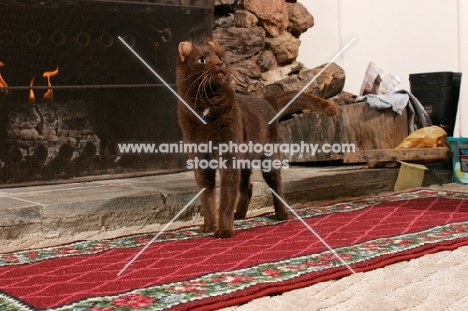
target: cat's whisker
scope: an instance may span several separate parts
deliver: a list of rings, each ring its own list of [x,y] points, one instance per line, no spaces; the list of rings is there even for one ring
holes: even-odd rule
[[[199,90],[202,97],[208,99],[209,101],[209,97],[207,92],[207,88],[206,86],[209,79],[211,82],[211,76],[209,73],[205,75],[203,80],[200,85]]]
[[[203,74],[196,79],[195,80],[189,87],[189,88],[188,92],[196,90],[195,96],[196,94],[195,100],[196,98],[197,100],[200,89],[200,85],[202,84],[205,77],[205,75]],[[197,88],[193,87],[195,86],[198,85],[198,87]],[[201,83],[200,81],[201,79]]]
[[[203,102],[206,102],[202,99],[206,98],[209,99],[208,95],[206,92],[206,84],[208,77],[209,79],[209,74],[207,73],[203,75],[203,78],[200,83],[196,93],[196,102],[198,98],[199,100],[200,98],[200,104],[201,102],[203,109],[206,105],[207,104]]]
[[[212,81],[211,81],[213,76],[211,74],[210,76],[209,87],[211,92],[214,93],[216,92],[212,89]],[[211,105],[213,105],[213,102],[212,104],[211,99],[210,101]]]
[[[190,86],[190,89],[192,89],[192,86],[197,85],[198,85],[200,80],[203,80],[204,76],[205,73],[203,73],[197,77],[192,83]]]
[[[198,76],[197,80],[198,79],[201,77],[199,76],[205,73],[201,72],[203,73],[197,72],[194,73],[190,75],[188,75],[183,79],[181,80],[183,81],[187,81],[196,76]]]
[[[211,77],[210,75],[206,75],[206,76],[203,82],[203,86],[202,91],[205,98],[209,98],[207,91],[207,85],[209,85],[211,81]]]

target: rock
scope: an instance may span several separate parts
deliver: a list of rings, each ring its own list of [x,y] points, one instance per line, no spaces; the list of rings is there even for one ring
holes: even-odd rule
[[[234,17],[235,25],[236,27],[245,28],[252,28],[257,26],[258,24],[258,18],[252,13],[246,10],[238,10],[237,12],[236,10]]]
[[[257,65],[258,65],[261,72],[266,72],[277,66],[277,63],[276,58],[274,54],[271,50],[265,50],[260,52],[257,61]]]
[[[245,94],[256,95],[260,95],[264,85],[261,81],[261,74],[259,66],[256,63],[256,57],[252,57],[231,65],[232,73],[235,84],[234,88],[237,92]]]
[[[233,14],[227,14],[229,15],[225,15],[215,18],[213,24],[213,29],[222,28],[226,28],[235,27],[234,16]]]
[[[239,6],[238,4],[239,0],[215,0],[214,13],[215,16],[225,16],[229,14],[233,13],[237,10]]]
[[[262,26],[267,32],[270,37],[276,37],[280,35],[284,32],[285,32],[285,27],[282,26],[284,25],[278,25],[273,19],[271,20],[264,20],[260,22]]]
[[[264,48],[265,34],[265,30],[259,26],[254,28],[218,28],[213,31],[213,39],[219,43],[226,51],[227,59],[231,65],[238,62],[241,60],[252,57],[260,52]]]
[[[254,14],[260,19],[260,23],[271,37],[276,37],[283,33],[288,26],[289,22],[289,18],[286,5],[284,0],[243,0],[243,7]]]
[[[286,3],[286,5],[289,17],[289,22],[288,31],[292,33],[295,37],[299,37],[302,33],[306,31],[310,28],[314,26],[314,19],[312,15],[308,11],[301,3]]]
[[[286,64],[290,63],[295,60],[298,56],[299,51],[299,47],[301,42],[299,39],[294,37],[291,33],[287,32],[283,32],[280,36],[273,38],[267,38],[266,42],[269,46],[275,55],[277,60],[278,64]]]
[[[158,0],[159,5],[160,4],[166,4],[178,6],[178,5],[189,6],[201,7],[202,6],[206,7],[208,5],[207,4],[206,0]],[[215,2],[229,2],[229,0],[215,0]],[[137,1],[140,2],[152,2],[150,1]],[[73,1],[69,1],[67,2],[73,3]],[[68,1],[63,1],[66,2]]]
[[[306,90],[307,92],[326,99],[330,98],[338,94],[343,90],[345,82],[345,72],[341,67],[334,63],[333,63],[320,75],[314,81]],[[297,74],[292,75],[271,85],[267,85],[265,93],[273,91],[290,90],[300,90],[305,86],[326,66],[324,65],[312,69],[304,70]]]
[[[215,6],[226,5],[231,5],[235,4],[238,0],[215,0],[214,3]]]

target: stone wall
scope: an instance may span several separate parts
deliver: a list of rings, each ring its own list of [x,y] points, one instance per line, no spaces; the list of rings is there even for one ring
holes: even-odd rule
[[[295,60],[298,56],[300,42],[300,36],[314,25],[314,18],[301,3],[295,1],[279,0],[215,0],[215,13],[213,38],[226,48],[228,56],[233,71],[236,84],[236,90],[241,93],[260,95],[265,92],[265,86],[276,82],[293,73],[297,73],[305,68]]]

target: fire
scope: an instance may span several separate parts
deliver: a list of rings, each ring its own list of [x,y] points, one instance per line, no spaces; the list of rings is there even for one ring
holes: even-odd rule
[[[30,104],[34,104],[35,102],[35,96],[32,88],[34,84],[35,77],[34,75],[30,81],[30,86],[31,88],[29,92],[29,102]]]
[[[50,79],[50,78],[55,76],[59,73],[59,69],[58,67],[53,71],[47,71],[43,73],[43,77],[47,79],[49,89],[46,92],[43,97],[43,99],[48,99],[52,101],[53,99],[53,92],[52,85]],[[34,104],[35,102],[35,97],[33,89],[34,82],[35,80],[35,76],[33,76],[30,81],[29,100],[30,104]],[[5,88],[3,87],[8,87],[8,85],[1,75],[0,73],[0,87]],[[3,90],[3,88],[0,92],[1,93],[8,94],[8,89]],[[1,67],[5,66],[3,62],[0,61],[0,67]]]
[[[8,85],[4,79],[3,78],[1,74],[0,75],[0,87],[8,87]],[[1,93],[8,94],[8,90],[3,90],[3,88],[0,92]],[[3,64],[4,63],[0,61],[0,67],[6,66]]]
[[[48,71],[44,72],[43,77],[46,78],[47,78],[48,86],[49,87],[53,86],[52,85],[50,81],[50,78],[58,74],[59,69],[57,66],[56,70],[52,71]],[[43,99],[50,99],[52,102],[53,98],[53,89],[49,88],[45,94],[44,93]]]

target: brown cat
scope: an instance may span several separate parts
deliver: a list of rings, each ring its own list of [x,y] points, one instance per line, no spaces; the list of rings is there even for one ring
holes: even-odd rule
[[[178,93],[195,112],[204,119],[207,124],[203,124],[180,100],[178,106],[178,114],[179,124],[182,130],[184,143],[197,144],[206,144],[211,141],[214,146],[231,142],[238,145],[250,142],[261,144],[269,144],[280,143],[277,121],[267,124],[298,92],[288,92],[272,95],[268,95],[265,99],[236,94],[233,88],[229,67],[225,60],[224,50],[215,41],[208,39],[206,44],[198,45],[192,42],[181,42],[178,47],[179,53],[176,71],[176,78]],[[245,218],[252,193],[252,186],[250,182],[251,168],[238,169],[233,166],[232,159],[256,160],[279,160],[279,154],[267,155],[255,153],[242,153],[232,150],[221,157],[226,160],[226,168],[219,169],[220,179],[220,198],[219,217],[216,212],[216,196],[215,181],[216,169],[209,168],[205,169],[195,168],[195,178],[199,189],[207,188],[201,195],[201,202],[204,215],[204,224],[199,228],[203,232],[214,232],[215,238],[226,238],[234,236],[233,225],[234,219]],[[331,116],[337,114],[337,107],[332,103],[311,95],[302,94],[282,115],[289,114],[305,109],[326,113]],[[283,198],[281,182],[280,168],[273,168],[269,170],[261,170],[265,181],[277,194]],[[273,195],[275,215],[278,220],[285,220],[289,218],[288,210],[280,200]],[[219,152],[215,150],[210,153],[189,153],[189,159],[219,160]]]

